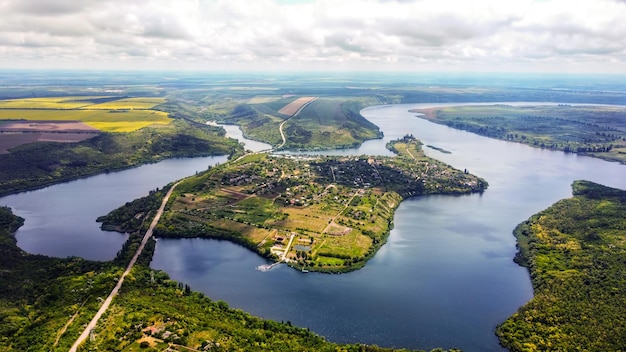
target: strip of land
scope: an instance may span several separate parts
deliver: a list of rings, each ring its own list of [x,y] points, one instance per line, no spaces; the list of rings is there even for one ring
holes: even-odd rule
[[[278,112],[284,115],[290,116],[294,116],[298,114],[306,105],[313,101],[317,99],[317,97],[301,97],[281,108]]]
[[[586,155],[626,164],[626,108],[619,106],[575,106],[564,104],[555,105],[517,106],[499,104],[495,105],[463,106],[410,110],[420,114],[418,116],[440,124],[485,136],[529,145],[535,147]]]
[[[293,117],[297,116],[305,107],[317,99],[317,97],[307,97],[303,98],[300,98],[294,102],[289,104],[279,111],[280,112],[287,115],[295,110],[290,116],[289,118],[282,122],[279,126],[279,131],[282,139],[282,143],[276,148],[278,149],[282,148],[287,142],[283,128],[286,123]]]

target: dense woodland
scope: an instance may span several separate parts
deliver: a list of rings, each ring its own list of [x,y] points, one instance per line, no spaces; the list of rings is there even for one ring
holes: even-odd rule
[[[626,316],[624,312],[626,305],[626,191],[609,188],[586,181],[578,181],[573,184],[574,197],[560,201],[521,224],[514,230],[521,250],[516,259],[519,263],[528,267],[535,292],[534,298],[498,328],[497,333],[503,345],[513,351],[620,351],[626,346]]]

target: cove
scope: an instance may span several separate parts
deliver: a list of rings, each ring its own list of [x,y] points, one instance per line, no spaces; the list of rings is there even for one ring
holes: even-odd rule
[[[484,194],[464,196],[428,196],[405,200],[397,210],[389,240],[363,269],[348,274],[332,275],[298,272],[282,265],[268,272],[255,271],[265,260],[234,244],[215,240],[193,239],[178,240],[162,239],[158,241],[152,267],[167,271],[173,279],[184,282],[214,299],[224,300],[232,306],[262,317],[306,327],[335,342],[359,342],[381,346],[427,349],[437,347],[462,349],[466,351],[502,351],[494,334],[495,326],[504,320],[532,297],[532,289],[527,271],[511,261],[516,251],[512,230],[518,223],[562,198],[571,196],[570,184],[577,179],[586,179],[613,187],[626,188],[626,166],[582,156],[532,148],[527,146],[490,139],[418,119],[409,109],[431,107],[435,104],[412,104],[373,107],[362,111],[363,115],[381,128],[386,138],[366,142],[359,148],[329,152],[324,154],[390,154],[383,146],[388,141],[410,133],[427,143],[452,152],[447,154],[425,147],[428,155],[485,178],[491,186]]]

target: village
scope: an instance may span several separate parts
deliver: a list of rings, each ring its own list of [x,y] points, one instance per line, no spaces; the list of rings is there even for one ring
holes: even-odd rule
[[[424,156],[419,144],[409,138],[393,144],[399,155],[395,157],[363,156],[340,157],[273,154],[251,154],[225,166],[220,166],[182,182],[177,189],[178,194],[155,230],[157,236],[171,237],[175,236],[221,238],[236,242],[278,263],[283,262],[305,271],[340,271],[353,270],[363,265],[385,241],[392,226],[394,210],[404,198],[431,193],[466,193],[483,191],[487,184],[483,180]]]

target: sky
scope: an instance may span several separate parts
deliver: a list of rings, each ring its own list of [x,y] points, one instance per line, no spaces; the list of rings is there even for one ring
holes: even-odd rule
[[[23,68],[48,69],[89,69],[247,71],[322,71],[511,72],[602,73],[626,74],[626,0],[209,0],[0,0],[0,69]]]

